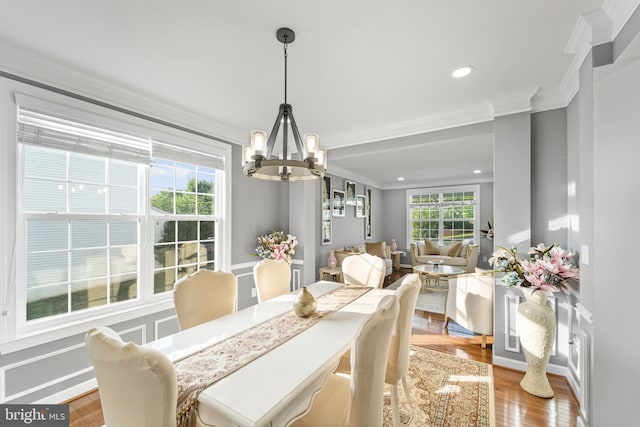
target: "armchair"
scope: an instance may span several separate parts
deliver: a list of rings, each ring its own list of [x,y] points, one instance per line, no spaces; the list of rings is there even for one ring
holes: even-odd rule
[[[449,285],[445,311],[445,329],[448,325],[449,318],[465,328],[482,335],[482,348],[486,348],[486,335],[493,335],[494,277],[493,272],[478,272],[449,277]]]

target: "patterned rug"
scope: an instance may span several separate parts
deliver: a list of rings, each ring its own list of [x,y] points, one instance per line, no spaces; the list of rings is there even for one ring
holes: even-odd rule
[[[431,289],[423,287],[419,293],[416,305],[416,309],[433,313],[444,314],[447,294],[446,281],[441,281],[440,284],[443,288],[439,289]],[[394,290],[398,288],[402,282],[403,278],[401,278],[384,289],[389,289]]]
[[[408,406],[401,384],[398,391],[400,406],[400,426],[407,427],[495,427],[495,416],[494,393],[492,365],[468,360],[412,345],[412,352],[407,379],[412,405]],[[393,427],[390,399],[390,386],[386,387],[384,412],[384,427]]]

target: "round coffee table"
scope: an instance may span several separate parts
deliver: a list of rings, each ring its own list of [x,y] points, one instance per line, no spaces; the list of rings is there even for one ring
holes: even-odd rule
[[[427,285],[427,287],[436,288],[440,288],[438,285],[442,277],[445,279],[449,276],[461,274],[466,271],[462,268],[453,266],[438,264],[420,264],[413,266],[413,272],[420,275],[423,286]]]

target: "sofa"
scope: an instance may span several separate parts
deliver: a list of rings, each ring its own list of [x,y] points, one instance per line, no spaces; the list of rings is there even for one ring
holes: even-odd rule
[[[455,266],[462,268],[467,272],[474,272],[476,267],[479,254],[479,245],[465,244],[458,242],[443,246],[431,241],[421,241],[416,243],[411,243],[410,248],[410,256],[412,265],[426,264],[434,260],[442,260],[443,265]]]
[[[359,255],[363,253],[368,253],[372,255],[378,256],[384,260],[385,264],[385,279],[391,275],[392,271],[392,262],[390,246],[389,246],[384,242],[367,242],[362,244],[349,247],[345,247],[334,250],[337,261],[337,267],[342,267],[342,262],[347,256]]]

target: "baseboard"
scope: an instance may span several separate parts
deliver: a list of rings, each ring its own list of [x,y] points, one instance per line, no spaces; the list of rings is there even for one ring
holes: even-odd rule
[[[572,376],[570,371],[569,371],[567,376],[566,377],[570,387],[572,390],[577,401],[579,401],[580,391],[580,384],[575,380],[573,374]]]
[[[493,365],[505,367],[507,368],[524,372],[527,370],[527,366],[526,362],[507,358],[499,356],[494,355],[493,356]],[[546,372],[553,374],[562,376],[566,378],[569,382],[570,373],[567,367],[559,365],[552,364],[548,364]]]
[[[93,378],[84,382],[71,387],[38,400],[30,403],[37,404],[52,404],[61,402],[65,402],[75,397],[97,388],[97,382],[95,378]]]

